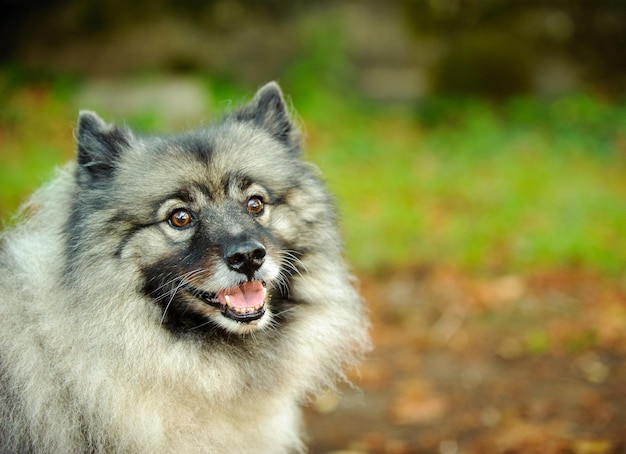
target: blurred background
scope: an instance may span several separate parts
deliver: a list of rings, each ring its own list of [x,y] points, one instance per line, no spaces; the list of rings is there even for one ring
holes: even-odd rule
[[[74,154],[73,134],[78,108],[95,110],[108,121],[124,122],[142,131],[177,131],[207,123],[251,95],[265,81],[279,80],[305,131],[308,158],[320,167],[339,207],[347,251],[371,313],[375,348],[361,368],[350,375],[356,385],[323,395],[306,410],[311,453],[554,453],[599,454],[626,452],[626,28],[626,2],[619,0],[414,0],[318,2],[265,0],[92,0],[3,0],[0,30],[0,218],[7,224],[25,197]]]

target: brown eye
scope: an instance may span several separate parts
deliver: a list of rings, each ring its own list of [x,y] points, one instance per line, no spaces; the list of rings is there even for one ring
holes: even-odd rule
[[[247,209],[250,214],[255,215],[259,215],[263,213],[264,209],[264,205],[262,199],[259,197],[253,196],[255,197],[250,197],[247,202]]]
[[[170,216],[168,220],[169,225],[175,228],[180,228],[178,229],[184,228],[189,226],[193,220],[193,216],[188,210],[184,209],[176,209]]]

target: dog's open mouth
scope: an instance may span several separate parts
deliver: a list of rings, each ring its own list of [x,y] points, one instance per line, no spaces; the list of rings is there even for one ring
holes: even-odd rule
[[[260,281],[250,281],[235,287],[228,288],[216,293],[205,292],[194,288],[189,288],[190,292],[195,296],[211,306],[219,308],[224,316],[236,321],[244,323],[249,323],[262,317],[265,312],[265,306],[267,294],[267,290],[264,282]]]

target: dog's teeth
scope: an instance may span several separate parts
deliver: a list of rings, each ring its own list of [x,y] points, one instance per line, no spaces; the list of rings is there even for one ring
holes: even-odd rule
[[[226,301],[227,306],[231,307],[232,306],[231,304],[229,295],[224,295],[225,303]]]
[[[267,289],[264,285],[263,290],[263,300],[265,300],[267,295]]]

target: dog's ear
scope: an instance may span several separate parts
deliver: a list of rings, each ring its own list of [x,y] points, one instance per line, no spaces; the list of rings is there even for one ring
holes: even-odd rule
[[[106,124],[96,113],[89,111],[81,111],[79,114],[77,132],[77,158],[81,182],[96,181],[111,175],[123,150],[129,147],[133,139],[133,135],[128,129]]]
[[[299,144],[299,130],[292,120],[289,113],[286,103],[279,85],[275,82],[269,82],[258,90],[252,100],[235,114],[238,120],[251,121],[269,132],[273,137],[291,147],[298,148]]]

